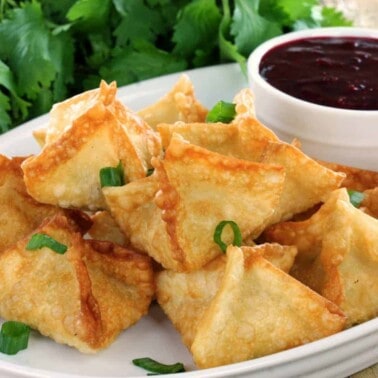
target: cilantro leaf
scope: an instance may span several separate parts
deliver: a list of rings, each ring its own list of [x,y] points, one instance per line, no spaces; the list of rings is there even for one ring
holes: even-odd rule
[[[158,34],[162,33],[164,29],[164,25],[161,13],[152,8],[148,7],[141,0],[112,0],[116,9],[122,17],[120,22],[113,33],[117,39],[117,45],[123,46],[137,38],[152,42],[156,40]]]
[[[318,5],[319,1],[317,0],[305,0],[301,1],[293,0],[278,0],[278,4],[283,10],[288,17],[291,23],[293,23],[297,20],[304,19],[310,19],[311,17],[312,10],[314,6]]]
[[[228,0],[222,0],[223,12],[223,16],[220,25],[219,30],[218,41],[220,53],[221,60],[232,60],[237,62],[242,66],[242,71],[246,74],[247,70],[246,65],[246,58],[238,52],[237,48],[231,40],[230,32],[230,27],[232,19]]]
[[[256,47],[263,42],[282,33],[281,29],[277,23],[267,20],[259,15],[258,10],[259,0],[235,0],[235,6],[231,28],[231,33],[235,38],[235,43],[240,53],[246,56]]]
[[[68,90],[67,85],[74,82],[73,73],[74,75],[74,42],[71,34],[63,30],[58,30],[58,32],[53,34],[50,38],[50,56],[56,72],[55,79],[53,83],[52,101],[55,102],[61,101],[68,96]],[[42,113],[49,111],[49,109],[43,109]]]
[[[30,104],[18,96],[14,80],[14,76],[11,70],[5,63],[0,60],[0,88],[3,87],[8,91],[8,96],[0,91],[4,97],[1,99],[2,105],[1,110],[2,112],[0,124],[0,128],[3,132],[8,129],[10,125],[10,119],[7,111],[11,110],[10,105],[10,100],[12,100],[13,112],[12,116],[20,121],[24,120],[27,116],[28,112],[28,108]]]
[[[116,80],[119,86],[129,84],[133,82],[143,80],[157,76],[184,70],[187,68],[186,61],[173,55],[165,51],[157,49],[154,45],[144,41],[135,41],[131,47],[122,49],[115,49],[111,60],[100,69],[100,76],[108,81]]]
[[[4,60],[15,74],[16,83],[20,96],[25,95],[31,99],[35,98],[42,87],[48,87],[51,83],[55,76],[55,70],[51,58],[49,50],[49,32],[43,17],[40,4],[36,2],[26,3],[21,7],[9,11],[9,19],[4,19],[0,25],[0,59]]]
[[[334,26],[352,26],[352,21],[348,19],[344,16],[342,12],[339,11],[334,8],[328,7],[323,7],[322,10],[321,15],[322,17],[320,25],[323,27]]]
[[[204,51],[210,51],[215,48],[218,37],[218,29],[221,18],[220,11],[215,2],[215,0],[193,0],[179,13],[177,23],[174,28],[173,41],[176,44],[172,52],[189,60]]]
[[[106,24],[110,10],[111,0],[77,0],[70,8],[67,13],[66,16],[68,20],[76,23],[76,25],[80,30],[85,31],[91,30],[91,31],[99,29]]]
[[[11,124],[11,119],[8,113],[11,108],[10,104],[10,100],[8,96],[6,96],[0,89],[0,132],[4,132],[8,131]]]

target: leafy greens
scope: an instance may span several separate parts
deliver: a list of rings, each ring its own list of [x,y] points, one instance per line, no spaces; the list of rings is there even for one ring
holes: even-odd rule
[[[294,30],[323,26],[343,26],[352,24],[342,14],[333,8],[319,6],[319,0],[217,0],[38,0],[21,1],[15,0],[0,0],[0,132],[4,132],[26,120],[50,111],[52,104],[73,95],[98,86],[101,77],[107,81],[116,80],[119,86],[173,72],[231,61],[239,62],[243,67],[249,53],[257,46],[269,38]]]

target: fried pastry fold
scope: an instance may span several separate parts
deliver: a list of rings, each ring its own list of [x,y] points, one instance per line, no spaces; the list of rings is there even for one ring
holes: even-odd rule
[[[275,210],[275,215],[271,220],[271,224],[289,219],[294,215],[303,212],[324,201],[331,192],[340,187],[345,177],[344,173],[336,172],[321,165],[293,145],[261,135],[251,124],[251,117],[241,121],[229,124],[217,123],[188,123],[160,124],[157,128],[161,136],[163,146],[167,148],[174,133],[179,134],[191,143],[221,154],[259,163],[272,164],[282,166],[285,171],[285,181],[279,204]]]
[[[130,183],[122,187],[112,187],[102,188],[110,211],[134,247],[147,253],[166,268],[181,271],[188,271],[200,268],[222,252],[219,247],[213,240],[214,231],[219,222],[226,220],[232,220],[237,223],[244,238],[260,233],[274,213],[280,197],[284,178],[283,167],[255,163],[221,155],[191,144],[178,136],[173,138],[165,153],[164,159],[154,159],[155,171],[153,175],[144,179]],[[226,231],[225,240],[230,241],[234,235]]]
[[[190,122],[204,122],[208,111],[195,96],[194,87],[190,79],[186,74],[182,74],[168,93],[167,93],[155,103],[138,111],[138,115],[154,129],[160,122],[173,123],[177,121]]]
[[[131,181],[145,177],[150,165],[151,157],[160,155],[161,151],[160,138],[144,121],[115,98],[116,92],[115,84],[108,85],[103,81],[97,92],[89,91],[58,104],[52,110],[50,123],[46,132],[45,144],[42,150],[38,155],[29,157],[22,165],[25,183],[29,194],[39,202],[68,207],[96,210],[106,208],[100,185],[99,170],[105,167],[116,167],[120,162],[123,168],[125,181]]]
[[[310,342],[335,333],[343,329],[345,322],[345,316],[337,306],[310,289],[280,269],[281,264],[288,268],[287,261],[278,259],[274,264],[267,260],[274,256],[272,245],[268,255],[264,257],[266,247],[253,247],[241,248],[229,246],[225,255],[219,257],[200,270],[188,273],[179,273],[171,271],[163,271],[157,275],[157,299],[160,305],[181,334],[184,342],[193,355],[194,360],[200,368],[208,368],[246,360],[270,354]],[[278,246],[278,257],[287,247],[292,259],[295,255],[289,247]]]
[[[56,213],[59,210],[54,206],[39,203],[28,194],[23,179],[23,173],[21,167],[24,157],[7,158],[6,156],[0,155],[0,252],[20,239],[39,226],[43,219]]]
[[[84,240],[70,219],[60,213],[51,218],[47,218],[41,226],[10,248],[0,253],[0,316],[5,319],[23,322],[59,343],[67,344],[85,353],[93,353],[108,346],[120,332],[139,320],[148,310],[154,291],[153,271],[150,258],[108,242],[91,240]],[[35,233],[47,235],[68,248],[62,255],[47,247],[34,250],[26,249],[30,239]]]
[[[271,227],[265,233],[268,240],[287,245],[295,245],[299,251],[294,265],[291,271],[292,275],[336,304],[346,313],[348,326],[363,322],[378,315],[378,280],[377,276],[378,264],[378,220],[356,208],[350,203],[348,193],[344,187],[335,191],[318,211],[307,220],[299,222],[285,222]]]

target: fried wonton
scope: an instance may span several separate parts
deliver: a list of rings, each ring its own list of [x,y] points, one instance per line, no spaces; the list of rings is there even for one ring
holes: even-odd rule
[[[150,260],[148,256],[141,255],[108,242],[83,239],[67,217],[60,214],[45,220],[42,225],[29,235],[10,248],[0,253],[0,316],[6,319],[24,322],[59,343],[70,345],[85,353],[93,353],[109,345],[119,333],[140,319],[148,310],[154,291],[153,274]],[[61,255],[46,246],[36,250],[27,250],[27,244],[34,233],[45,234],[67,247],[67,251]]]
[[[361,210],[365,211],[368,214],[376,218],[378,218],[378,187],[375,188],[370,190],[366,190],[363,194],[364,194],[364,198],[361,204]]]
[[[283,169],[274,165],[260,164],[221,155],[191,144],[177,136],[172,139],[163,159],[153,161],[156,170],[153,175],[145,179],[130,183],[123,187],[110,187],[103,190],[110,211],[134,247],[147,253],[168,269],[187,271],[199,268],[221,253],[219,246],[213,240],[214,231],[220,221],[231,220],[237,223],[244,238],[260,233],[274,213],[280,197],[284,178]],[[225,242],[234,236],[230,232],[224,232]]]
[[[342,330],[345,322],[345,317],[338,307],[299,282],[264,258],[264,254],[255,247],[241,248],[229,246],[226,255],[218,258],[200,270],[189,273],[177,273],[170,271],[160,272],[157,277],[157,299],[162,308],[182,335],[183,341],[190,350],[197,365],[201,368],[213,367],[241,361],[270,354],[310,342]]]
[[[194,92],[194,86],[187,75],[183,74],[178,80],[169,92],[155,103],[139,111],[138,115],[142,117],[154,130],[158,124],[163,122],[168,123],[173,123],[177,121],[192,122],[204,122],[208,111],[197,99]]]
[[[88,232],[88,233],[93,239],[100,240],[110,241],[117,244],[124,246],[128,245],[128,241],[125,235],[121,230],[115,220],[112,216],[109,211],[98,211],[91,216],[92,224]]]
[[[321,161],[320,163],[325,166],[335,171],[345,173],[345,178],[343,181],[342,186],[352,190],[363,191],[374,188],[378,187],[378,172],[374,171],[357,168],[343,165],[340,164]]]
[[[21,164],[25,158],[14,158],[10,159],[0,154],[0,252],[7,247],[16,242],[34,229],[47,217],[52,215],[58,210],[55,206],[45,205],[37,202],[27,193],[23,179],[23,173],[21,168]]]
[[[251,135],[253,139],[260,140],[265,140],[278,141],[279,139],[273,131],[267,127],[256,118],[254,103],[254,96],[250,88],[244,88],[237,93],[233,99],[233,103],[235,103],[235,107],[236,115],[234,119],[231,123],[237,125],[242,130],[246,130]]]
[[[174,133],[178,133],[191,143],[228,156],[255,162],[280,165],[285,168],[285,182],[280,203],[270,223],[274,223],[291,218],[295,214],[305,211],[317,204],[324,201],[331,192],[340,186],[345,177],[344,173],[338,173],[321,165],[294,146],[280,141],[276,141],[266,138],[256,139],[253,131],[245,124],[232,124],[212,123],[205,124],[195,123],[189,124],[177,123],[172,125],[166,124],[160,124],[158,128],[164,148],[168,146]]]
[[[53,105],[49,115],[49,121],[47,125],[37,130],[33,131],[33,135],[42,148],[46,144],[56,141],[65,131],[71,127],[74,121],[90,109],[98,104],[100,104],[106,107],[114,113],[116,113],[116,108],[122,106],[115,97],[117,91],[117,87],[115,81],[108,85],[105,81],[102,81],[99,88],[98,88],[81,93],[66,100]]]
[[[269,240],[288,245],[295,245],[298,249],[298,254],[294,265],[291,274],[339,306],[346,314],[348,318],[347,325],[352,325],[368,320],[378,315],[378,220],[357,209],[350,202],[347,192],[345,188],[335,191],[321,208],[310,218],[302,222],[287,222],[276,225],[267,230],[266,235]]]
[[[85,102],[85,98],[78,102],[74,98],[68,101],[56,106],[55,112],[59,114],[69,107],[83,107],[85,112],[79,111],[79,117],[73,119],[69,117],[67,125],[61,123],[55,130],[53,141],[49,141],[37,156],[30,157],[23,163],[24,179],[28,192],[39,202],[57,205],[61,207],[70,207],[94,210],[106,208],[100,185],[99,170],[105,167],[117,167],[121,162],[126,181],[131,181],[145,177],[150,165],[151,156],[158,156],[161,152],[160,139],[141,118],[123,106],[118,100],[114,99],[115,93],[112,86],[106,101],[110,101],[111,94],[115,103],[114,109],[108,107],[106,102],[96,101],[90,106]]]

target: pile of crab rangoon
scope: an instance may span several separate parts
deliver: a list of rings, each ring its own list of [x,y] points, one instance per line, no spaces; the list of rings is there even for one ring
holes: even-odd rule
[[[146,315],[152,302],[156,300],[181,335],[197,366],[203,368],[218,366],[271,354],[328,336],[378,316],[378,173],[314,160],[302,152],[298,140],[286,144],[255,118],[253,94],[247,88],[234,95],[235,116],[228,122],[206,122],[208,111],[195,96],[193,83],[183,74],[171,89],[155,103],[139,111],[132,111],[118,99],[116,85],[102,82],[99,87],[52,106],[48,124],[33,133],[42,150],[36,156],[0,158],[0,317],[23,322],[58,342],[70,345],[85,353],[95,352],[106,347],[124,330]],[[110,168],[122,175],[117,185],[102,184],[99,173]],[[350,189],[364,196],[358,207],[350,201]],[[29,245],[35,236],[49,239],[33,249]],[[54,244],[64,245],[65,253],[54,251]],[[215,236],[217,228],[218,237],[227,248],[223,251]],[[230,226],[237,226],[241,239],[236,243],[235,228]]]

